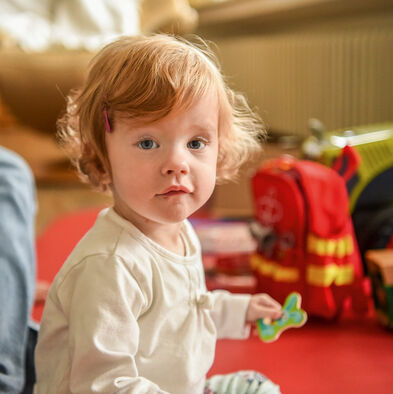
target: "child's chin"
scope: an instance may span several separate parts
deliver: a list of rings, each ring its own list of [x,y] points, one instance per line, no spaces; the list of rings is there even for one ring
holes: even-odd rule
[[[175,210],[177,211],[168,212],[164,212],[160,214],[158,219],[161,223],[172,224],[181,222],[188,218],[190,216],[191,216],[194,211],[192,210]]]
[[[182,222],[186,219],[187,219],[189,215],[165,215],[165,217],[162,217],[160,221],[163,223],[168,224],[174,224]]]

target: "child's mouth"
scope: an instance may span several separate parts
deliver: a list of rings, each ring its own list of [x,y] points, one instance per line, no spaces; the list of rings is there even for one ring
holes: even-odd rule
[[[175,196],[184,195],[190,193],[190,190],[183,186],[177,185],[176,186],[172,186],[163,191],[162,193],[158,194],[158,196],[168,197]]]
[[[180,191],[172,190],[174,191],[170,191],[166,193],[162,194],[162,196],[175,196],[179,195],[186,194],[186,192],[179,190]]]

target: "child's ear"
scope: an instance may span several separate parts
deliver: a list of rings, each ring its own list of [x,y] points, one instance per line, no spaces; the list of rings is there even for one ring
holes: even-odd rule
[[[101,179],[101,183],[106,186],[110,186],[111,182],[112,184],[112,179],[110,174],[109,171],[106,171],[102,174]]]

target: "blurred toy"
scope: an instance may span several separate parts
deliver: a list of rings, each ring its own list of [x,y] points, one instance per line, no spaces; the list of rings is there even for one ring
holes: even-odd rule
[[[345,180],[349,196],[351,210],[355,231],[365,270],[367,273],[367,267],[363,254],[370,249],[383,249],[393,242],[393,123],[388,123],[356,127],[349,129],[343,129],[325,133],[324,127],[321,122],[316,119],[310,119],[310,126],[313,135],[304,142],[302,149],[304,157],[318,161],[336,170]]]
[[[202,246],[202,256],[206,279],[206,285],[209,290],[224,289],[234,293],[254,293],[256,286],[256,279],[251,270],[249,262],[251,254],[255,252],[256,248],[256,243],[249,230],[249,224],[247,220],[221,219],[213,219],[203,218],[191,220]]]
[[[346,145],[342,150],[340,155],[336,159],[331,167],[344,179],[347,185],[352,178],[358,169],[361,163],[361,158],[356,149],[348,145]]]
[[[366,259],[372,283],[373,295],[374,303],[377,315],[382,324],[392,329],[393,329],[393,249],[386,249],[382,250],[371,250],[366,252]]]
[[[281,333],[289,328],[300,327],[306,323],[307,319],[307,313],[301,309],[301,294],[294,292],[289,294],[283,306],[283,314],[279,319],[272,322],[265,319],[258,319],[257,324],[258,332],[261,340],[265,342],[271,342],[277,340]]]
[[[304,308],[310,315],[332,318],[339,315],[347,299],[351,298],[353,307],[360,312],[365,312],[368,307],[362,285],[363,271],[348,206],[348,198],[344,180],[333,170],[319,163],[307,160],[298,160],[292,157],[283,156],[264,163],[254,176],[252,180],[255,210],[255,222],[250,229],[258,242],[257,251],[251,258],[251,265],[257,278],[257,291],[267,292],[281,303],[290,292],[296,291],[302,295]]]
[[[352,212],[361,207],[373,205],[383,205],[393,201],[393,123],[388,123],[355,127],[348,129],[342,129],[329,132],[325,132],[323,125],[315,119],[310,119],[310,127],[313,135],[303,143],[302,152],[304,158],[318,161],[330,167],[347,167],[346,181],[350,199],[350,208]],[[341,158],[342,163],[337,162],[346,146],[350,146],[355,150],[358,157]]]
[[[233,275],[242,275],[250,273],[249,261],[249,257],[256,249],[256,243],[250,233],[248,222],[244,220],[218,219],[192,219],[192,222],[201,244],[204,257],[208,256],[215,259],[215,270],[219,273]]]

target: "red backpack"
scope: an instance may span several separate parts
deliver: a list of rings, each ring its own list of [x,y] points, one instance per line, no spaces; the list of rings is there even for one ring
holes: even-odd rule
[[[269,161],[253,176],[252,183],[254,197],[255,221],[252,231],[258,242],[257,252],[251,257],[251,265],[257,277],[259,291],[266,292],[282,303],[290,292],[297,291],[302,295],[302,305],[309,314],[330,318],[338,315],[347,299],[351,298],[353,307],[360,312],[368,309],[362,285],[362,265],[349,212],[349,202],[344,180],[334,170],[315,162],[283,156]]]

